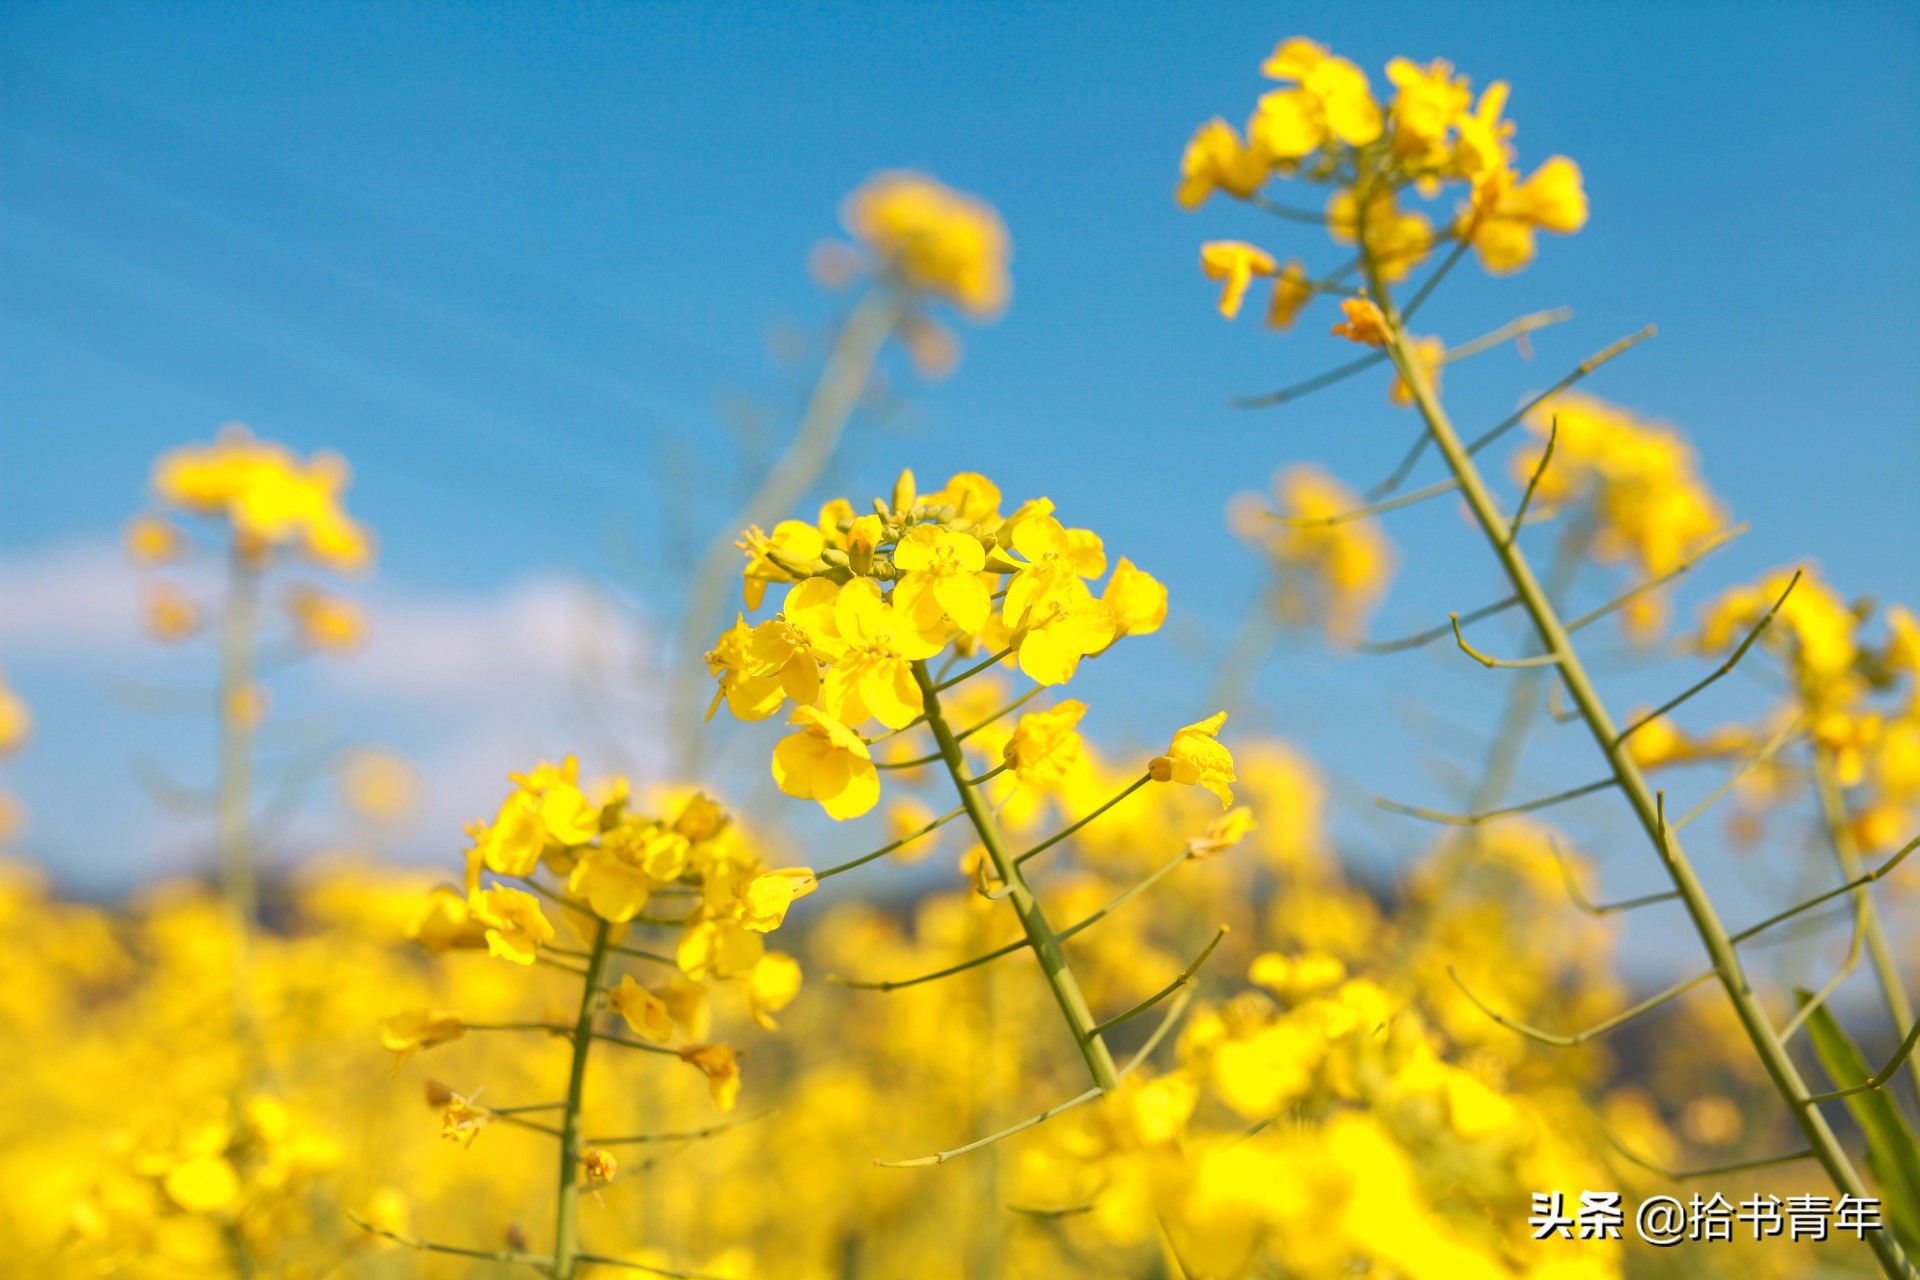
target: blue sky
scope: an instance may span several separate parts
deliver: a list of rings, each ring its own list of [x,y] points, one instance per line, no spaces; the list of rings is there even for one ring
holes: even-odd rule
[[[1017,495],[1042,493],[1171,584],[1182,623],[1091,684],[1110,732],[1152,738],[1197,713],[1207,681],[1199,644],[1230,632],[1257,572],[1223,528],[1224,503],[1286,462],[1317,458],[1362,486],[1385,473],[1414,430],[1369,381],[1263,415],[1227,409],[1227,395],[1279,386],[1342,358],[1317,315],[1287,338],[1217,318],[1195,262],[1199,240],[1239,235],[1326,263],[1313,236],[1221,202],[1185,215],[1169,199],[1181,143],[1209,115],[1242,119],[1262,86],[1256,64],[1280,37],[1304,32],[1378,72],[1388,56],[1448,57],[1477,82],[1510,78],[1524,166],[1563,152],[1584,167],[1593,222],[1507,282],[1464,271],[1426,315],[1456,341],[1524,312],[1566,303],[1577,320],[1538,337],[1531,365],[1504,351],[1449,372],[1449,396],[1464,422],[1491,421],[1589,352],[1650,321],[1661,336],[1608,370],[1594,390],[1687,428],[1716,487],[1757,530],[1713,566],[1717,582],[1810,554],[1849,592],[1920,601],[1920,534],[1910,509],[1920,454],[1920,11],[1904,5],[1135,5],[829,6],[368,4],[118,5],[14,2],[0,19],[0,584],[0,660],[37,709],[41,733],[3,780],[34,808],[37,850],[74,884],[105,885],[192,860],[191,835],[157,836],[149,802],[117,780],[149,731],[171,759],[196,760],[198,726],[131,720],[114,682],[199,673],[190,657],[146,654],[125,613],[71,591],[53,608],[50,565],[108,573],[102,545],[138,503],[151,456],[233,418],[302,448],[335,447],[355,462],[354,508],[381,532],[383,565],[369,597],[421,636],[512,634],[433,702],[398,653],[373,678],[309,677],[307,692],[341,735],[378,737],[437,760],[456,809],[492,794],[504,754],[593,737],[532,682],[541,621],[568,581],[623,576],[654,626],[674,607],[672,548],[703,542],[740,492],[732,422],[750,402],[773,437],[790,430],[804,373],[769,357],[768,333],[835,314],[802,265],[847,191],[878,168],[921,167],[998,205],[1016,242],[1014,306],[998,325],[966,332],[958,377],[931,388],[896,370],[901,411],[855,427],[843,475],[864,494],[908,464],[930,479],[979,468]],[[1412,696],[1484,724],[1487,688],[1434,661],[1386,666],[1287,647],[1262,678],[1266,718],[1365,783],[1421,754],[1395,713]],[[1409,570],[1376,627],[1403,631],[1492,596],[1489,567],[1446,508],[1391,524]],[[445,857],[447,833],[419,831],[415,848]],[[511,704],[480,727],[483,698]]]

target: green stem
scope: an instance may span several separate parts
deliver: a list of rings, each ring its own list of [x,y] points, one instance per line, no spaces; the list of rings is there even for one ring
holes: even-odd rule
[[[1850,826],[1831,750],[1816,742],[1812,749],[1814,778],[1822,818],[1844,882],[1854,882],[1862,877],[1860,853]],[[1857,890],[1867,950],[1897,1035],[1914,1025],[1915,1017],[1896,959],[1889,944],[1881,916],[1868,886]],[[1920,1102],[1920,1077],[1909,1072],[1908,1083],[1916,1102]]]
[[[669,723],[680,745],[680,760],[690,773],[697,773],[702,735],[697,732],[702,669],[700,655],[719,626],[739,529],[771,521],[796,506],[830,463],[846,424],[868,382],[882,347],[900,319],[905,301],[896,287],[882,283],[871,287],[856,304],[841,329],[791,443],[751,497],[708,545],[696,570],[678,636]]]
[[[1816,1156],[1842,1193],[1865,1197],[1867,1188],[1810,1093],[1765,1012],[1709,896],[1665,819],[1659,802],[1621,738],[1559,616],[1521,547],[1505,539],[1507,523],[1471,455],[1439,402],[1423,367],[1407,348],[1406,335],[1378,269],[1369,262],[1368,273],[1375,297],[1388,318],[1387,352],[1412,395],[1431,436],[1461,488],[1479,527],[1535,626],[1543,652],[1558,656],[1557,672],[1640,823],[1664,863],[1742,1025],[1774,1087],[1786,1103]],[[1885,1275],[1900,1280],[1914,1274],[1898,1244],[1889,1232],[1874,1232],[1867,1238]]]
[[[1117,1088],[1118,1072],[1104,1041],[1095,1033],[1096,1022],[1075,977],[1065,959],[1059,936],[1055,933],[1010,850],[979,788],[966,785],[967,766],[958,741],[945,719],[934,682],[923,661],[916,661],[911,669],[923,695],[927,718],[947,769],[976,832],[1004,883],[1023,929],[1099,1092]]]
[[[255,672],[260,577],[236,544],[231,554],[221,620],[217,718],[220,728],[216,815],[216,841],[219,884],[233,939],[233,1013],[242,1044],[253,1043],[253,1017],[249,989],[251,941],[258,916],[258,894],[252,849],[253,709],[250,704]]]
[[[573,1034],[573,1052],[568,1088],[560,1134],[559,1179],[552,1280],[573,1280],[579,1256],[578,1209],[580,1191],[581,1111],[585,1073],[593,1038],[593,1023],[598,1010],[603,974],[608,960],[611,925],[598,920],[585,976],[581,1002]]]

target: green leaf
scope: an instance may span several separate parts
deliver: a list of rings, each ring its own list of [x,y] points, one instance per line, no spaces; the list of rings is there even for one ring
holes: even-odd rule
[[[1894,1101],[1883,1088],[1856,1093],[1842,1099],[1866,1137],[1868,1167],[1880,1189],[1885,1216],[1906,1254],[1920,1258],[1920,1144]],[[1837,1088],[1848,1088],[1864,1083],[1873,1075],[1861,1054],[1827,1006],[1822,1005],[1806,1021],[1816,1056]],[[1802,1008],[1812,997],[1808,991],[1795,992]]]

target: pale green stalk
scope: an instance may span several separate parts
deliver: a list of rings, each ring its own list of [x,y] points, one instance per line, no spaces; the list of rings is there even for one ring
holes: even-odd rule
[[[1439,402],[1423,366],[1408,349],[1404,326],[1377,268],[1369,261],[1367,271],[1374,298],[1387,317],[1387,351],[1489,544],[1534,625],[1543,652],[1557,659],[1557,668],[1582,720],[1607,760],[1615,780],[1665,866],[1760,1062],[1802,1131],[1812,1151],[1842,1193],[1865,1197],[1867,1188],[1810,1093],[1765,1012],[1711,900],[1676,837],[1667,827],[1660,804],[1631,755],[1585,668],[1563,622],[1517,541],[1507,538],[1508,525],[1470,453]],[[1867,1240],[1886,1276],[1902,1280],[1914,1273],[1891,1232],[1869,1232]]]
[[[609,955],[610,924],[598,920],[586,968],[581,1001],[573,1035],[573,1052],[559,1144],[559,1183],[551,1276],[556,1280],[573,1280],[579,1258],[578,1209],[581,1186],[581,1110],[586,1068],[593,1039],[593,1026],[598,1010],[604,971]]]
[[[968,771],[958,740],[945,719],[936,686],[924,662],[915,661],[912,670],[925,702],[925,713],[945,767],[959,793],[972,824],[1005,886],[1030,945],[1097,1088],[1103,1093],[1118,1086],[1118,1072],[1077,981],[1065,959],[1058,934],[1053,930],[1008,845],[979,787],[967,785]]]
[[[1914,1023],[1915,1015],[1896,959],[1889,944],[1882,918],[1868,886],[1856,890],[1866,946],[1896,1035],[1903,1035]],[[1860,879],[1861,861],[1858,846],[1851,829],[1831,750],[1816,741],[1812,748],[1814,782],[1824,825],[1844,883]],[[1920,1102],[1920,1075],[1908,1074],[1909,1092]]]
[[[249,977],[252,936],[258,919],[258,893],[254,860],[252,822],[254,708],[252,704],[259,608],[259,570],[248,564],[237,542],[231,554],[221,618],[216,714],[219,726],[219,751],[216,799],[216,841],[218,882],[229,923],[233,950],[233,1011],[241,1043],[253,1054],[254,1025]]]
[[[883,283],[872,286],[851,311],[837,338],[792,442],[746,503],[710,542],[696,570],[678,636],[669,723],[678,743],[683,773],[697,774],[702,735],[697,732],[697,703],[700,685],[700,655],[721,626],[726,587],[734,578],[735,537],[749,525],[768,524],[797,505],[829,464],[851,414],[869,380],[881,350],[902,315],[903,297],[895,286]]]

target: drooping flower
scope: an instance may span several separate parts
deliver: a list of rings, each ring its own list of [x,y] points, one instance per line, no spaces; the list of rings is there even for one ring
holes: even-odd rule
[[[1220,798],[1223,808],[1231,807],[1233,800],[1230,784],[1235,780],[1231,753],[1217,739],[1218,730],[1227,718],[1227,712],[1220,712],[1206,720],[1184,727],[1176,732],[1167,753],[1150,761],[1148,773],[1156,781],[1202,786]]]

